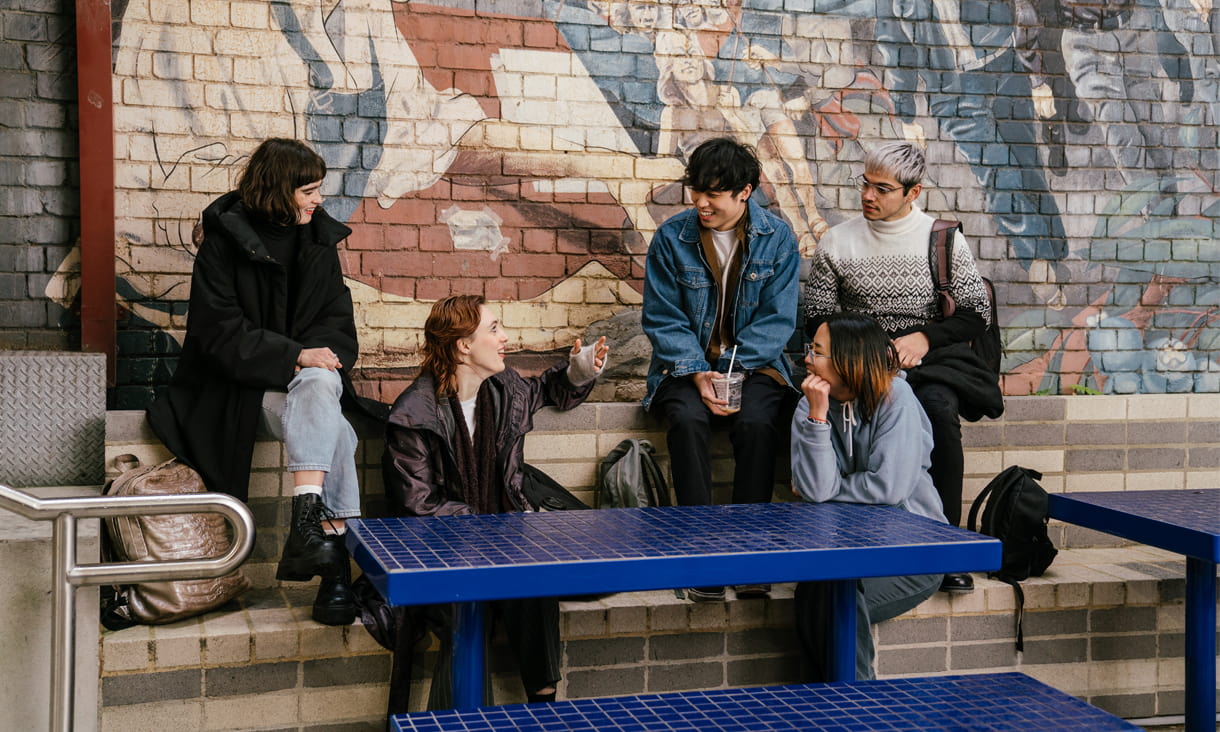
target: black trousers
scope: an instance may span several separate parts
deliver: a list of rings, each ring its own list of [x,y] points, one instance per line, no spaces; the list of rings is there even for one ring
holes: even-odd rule
[[[925,383],[913,388],[914,393],[931,422],[934,443],[929,471],[936,489],[942,501],[944,512],[949,525],[960,526],[964,464],[958,396],[950,386],[933,383]]]
[[[755,503],[770,502],[775,484],[775,465],[777,456],[788,440],[791,416],[797,400],[796,392],[765,374],[750,373],[742,384],[742,408],[738,413],[723,417],[712,415],[702,400],[693,380],[687,377],[667,378],[658,389],[650,410],[664,417],[669,425],[667,439],[675,496],[679,505],[710,505],[712,485],[709,446],[712,428],[727,425],[734,454],[735,465],[732,503]]]
[[[533,694],[546,687],[556,684],[560,679],[560,644],[558,599],[554,597],[541,598],[526,598],[486,602],[487,628],[492,629],[497,618],[501,620],[508,643],[517,661],[521,680],[526,694]],[[435,710],[452,708],[451,660],[452,644],[452,604],[427,606],[428,624],[441,641],[440,653],[433,671],[428,709]],[[493,704],[488,668],[485,664],[485,704]]]

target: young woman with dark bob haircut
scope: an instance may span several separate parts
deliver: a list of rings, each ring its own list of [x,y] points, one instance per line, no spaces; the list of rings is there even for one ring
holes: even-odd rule
[[[424,327],[424,358],[418,378],[397,398],[389,417],[383,475],[390,513],[399,516],[438,516],[533,511],[522,490],[523,445],[535,413],[546,405],[568,410],[585,400],[599,374],[604,368],[609,351],[604,338],[582,349],[578,338],[566,363],[555,365],[538,376],[523,377],[503,362],[507,338],[495,314],[479,296],[461,295],[442,299],[434,305]],[[510,645],[517,659],[528,701],[553,701],[559,674],[558,602],[554,597],[491,602],[492,611],[502,617]],[[435,671],[429,708],[450,708],[449,665],[449,606],[432,606],[427,613],[430,625],[443,641]]]
[[[895,506],[945,524],[940,499],[927,472],[932,446],[931,424],[899,370],[897,355],[888,336],[871,316],[841,312],[828,315],[817,329],[804,360],[809,373],[800,385],[803,395],[793,417],[791,435],[792,480],[795,492],[808,502],[840,502]],[[868,578],[857,581],[857,640],[856,673],[859,679],[875,678],[870,624],[893,618],[919,605],[938,589],[942,574],[895,577]],[[798,583],[795,596],[796,624],[807,682],[829,681],[827,655],[833,624],[833,607],[829,582]]]
[[[200,472],[208,488],[247,500],[252,452],[260,423],[285,444],[293,488],[292,515],[276,578],[296,582],[322,577],[312,614],[315,621],[335,625],[354,622],[349,559],[341,537],[343,519],[360,515],[361,507],[354,456],[358,438],[340,408],[356,402],[347,372],[359,354],[350,293],[344,281],[336,245],[351,232],[323,210],[320,189],[327,170],[325,161],[305,144],[291,139],[267,139],[253,151],[234,190],[221,196],[204,210],[192,278],[186,337],[172,384],[149,409],[150,424],[171,452]]]

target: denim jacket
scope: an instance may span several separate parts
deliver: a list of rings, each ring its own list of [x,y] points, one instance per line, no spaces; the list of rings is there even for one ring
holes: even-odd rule
[[[655,233],[647,255],[641,324],[653,347],[643,407],[648,408],[659,385],[668,377],[681,377],[704,371],[727,371],[730,359],[725,355],[714,365],[706,361],[706,350],[710,341],[718,303],[718,288],[703,252],[697,213],[693,208],[668,219]],[[748,200],[749,227],[734,305],[737,352],[734,368],[748,371],[766,367],[774,367],[791,387],[791,365],[783,351],[796,326],[799,271],[799,256],[796,240],[787,223]]]

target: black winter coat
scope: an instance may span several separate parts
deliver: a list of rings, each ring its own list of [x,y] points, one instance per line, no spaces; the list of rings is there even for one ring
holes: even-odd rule
[[[383,459],[383,478],[389,512],[395,516],[451,515],[473,513],[464,499],[455,450],[456,423],[451,409],[437,400],[435,379],[431,373],[424,371],[397,399],[391,410],[386,432],[386,447]],[[496,464],[500,490],[509,497],[519,512],[528,506],[522,490],[523,445],[525,436],[532,428],[533,414],[546,405],[568,410],[583,402],[596,382],[574,388],[567,379],[567,364],[560,364],[535,377],[524,378],[511,368],[489,377],[497,411]]]
[[[330,347],[347,369],[356,362],[358,348],[351,295],[344,281],[336,245],[352,232],[319,207],[307,227],[309,236],[297,247],[295,301],[290,314],[287,268],[272,258],[251,224],[250,215],[234,191],[215,200],[202,214],[203,238],[193,268],[186,337],[172,385],[147,409],[151,427],[170,451],[200,473],[209,489],[247,500],[252,453],[265,389],[285,389],[291,380],[302,348]],[[355,397],[346,371],[342,372],[346,398]]]

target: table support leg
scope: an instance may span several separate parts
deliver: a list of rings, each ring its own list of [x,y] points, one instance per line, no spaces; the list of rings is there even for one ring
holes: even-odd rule
[[[1216,563],[1192,557],[1187,557],[1185,612],[1186,620],[1185,674],[1186,678],[1186,732],[1214,732],[1216,720]]]
[[[455,603],[453,621],[452,666],[453,702],[457,710],[472,709],[483,705],[484,692],[485,638],[485,623],[483,602],[461,602]]]
[[[856,627],[857,623],[856,590],[857,581],[853,579],[832,581],[835,628],[833,635],[831,652],[831,681],[856,681],[855,659],[856,655]]]

